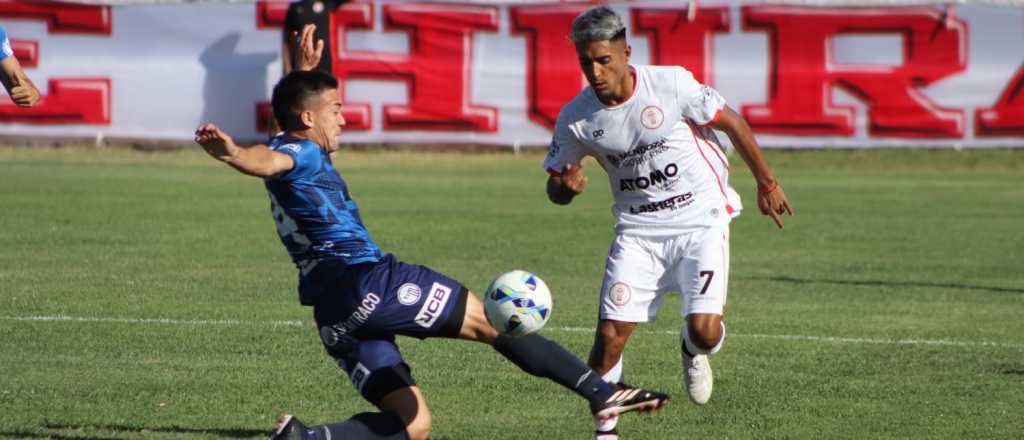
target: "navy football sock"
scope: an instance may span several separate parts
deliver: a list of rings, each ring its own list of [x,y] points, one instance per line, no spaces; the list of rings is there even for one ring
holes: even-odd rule
[[[403,421],[393,412],[374,413],[365,412],[358,414],[347,420],[340,423],[310,427],[309,430],[314,432],[316,440],[341,439],[390,440],[409,440]]]
[[[555,342],[534,333],[523,337],[512,337],[500,334],[493,345],[497,351],[524,371],[532,375],[550,379],[573,391],[592,402],[604,402],[613,392],[612,387],[578,358]]]

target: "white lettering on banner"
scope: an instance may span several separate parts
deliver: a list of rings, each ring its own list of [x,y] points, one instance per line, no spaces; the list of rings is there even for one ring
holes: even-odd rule
[[[429,328],[436,322],[447,303],[450,297],[451,289],[448,287],[439,283],[433,283],[424,305],[420,309],[414,320],[419,325],[425,328]]]
[[[961,3],[955,17],[943,15],[937,5],[849,7],[776,6],[735,0],[699,8],[692,19],[680,24],[678,17],[689,5],[666,3],[654,9],[622,2],[611,5],[632,27],[629,35],[634,63],[684,66],[702,83],[713,85],[747,120],[765,147],[1023,146],[1024,124],[1024,73],[1016,43],[1024,34],[1024,8]],[[255,122],[258,105],[266,118],[266,104],[279,70],[281,28],[286,10],[278,1],[266,1],[220,4],[123,4],[86,7],[88,26],[69,33],[59,26],[82,5],[56,2],[12,2],[0,12],[0,23],[8,32],[16,56],[26,59],[27,72],[46,92],[46,102],[33,109],[17,108],[0,95],[0,136],[169,140],[189,142],[196,123],[213,121],[241,141],[266,137]],[[564,39],[572,20],[588,4],[519,0],[414,3],[395,0],[347,2],[334,13],[335,64],[349,122],[342,139],[350,143],[473,143],[543,147],[549,145],[558,110],[584,86],[574,51]],[[831,46],[838,37],[845,53],[861,53],[879,48],[905,55],[881,65],[836,58]],[[60,54],[72,49],[83,59],[102,59],[83,70],[72,63],[49,63],[38,54]],[[652,106],[639,123],[654,129],[673,122]],[[612,163],[642,162],[660,148],[656,145],[640,156],[615,158]],[[22,18],[55,23],[59,29],[24,24]],[[160,53],[148,52],[149,42],[160,42]],[[182,68],[143,69],[141,63]],[[399,39],[377,38],[390,31],[402,35]],[[672,41],[697,41],[684,50]],[[870,41],[847,28],[878,38]]]

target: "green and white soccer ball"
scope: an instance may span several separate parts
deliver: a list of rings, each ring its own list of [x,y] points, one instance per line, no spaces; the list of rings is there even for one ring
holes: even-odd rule
[[[485,313],[491,325],[501,333],[513,336],[523,336],[539,331],[545,324],[550,316],[552,308],[552,301],[550,291],[544,282],[534,274],[520,270],[516,270],[499,275],[485,291]]]

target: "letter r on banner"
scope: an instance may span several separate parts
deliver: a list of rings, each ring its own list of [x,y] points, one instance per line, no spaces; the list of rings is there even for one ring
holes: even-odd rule
[[[48,80],[48,94],[41,97],[37,105],[31,108],[20,108],[11,103],[8,98],[0,98],[0,122],[39,124],[80,124],[109,125],[111,121],[111,82],[109,78],[52,78]],[[92,6],[69,4],[53,1],[1,0],[0,18],[47,21],[49,34],[85,34],[110,36],[112,28],[110,6]],[[23,66],[29,68],[39,66],[39,47],[36,41],[12,39],[15,55]]]

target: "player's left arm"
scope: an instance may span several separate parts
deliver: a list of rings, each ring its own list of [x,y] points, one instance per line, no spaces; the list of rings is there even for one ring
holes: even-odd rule
[[[792,215],[793,211],[779,182],[775,179],[747,122],[726,104],[716,119],[709,124],[712,128],[726,133],[735,148],[751,171],[757,184],[757,196],[758,206],[762,214],[770,216],[779,228],[784,227],[780,216],[784,213]]]
[[[17,105],[23,107],[32,107],[40,100],[40,94],[37,88],[34,84],[25,74],[17,60],[14,56],[9,56],[0,60],[0,81],[7,90],[13,102]]]
[[[231,136],[219,129],[216,125],[208,123],[201,126],[195,131],[195,142],[202,146],[208,154],[245,174],[264,178],[281,176],[294,168],[296,161],[289,155],[271,150],[266,145],[260,144],[245,148],[238,146],[234,141]]]

